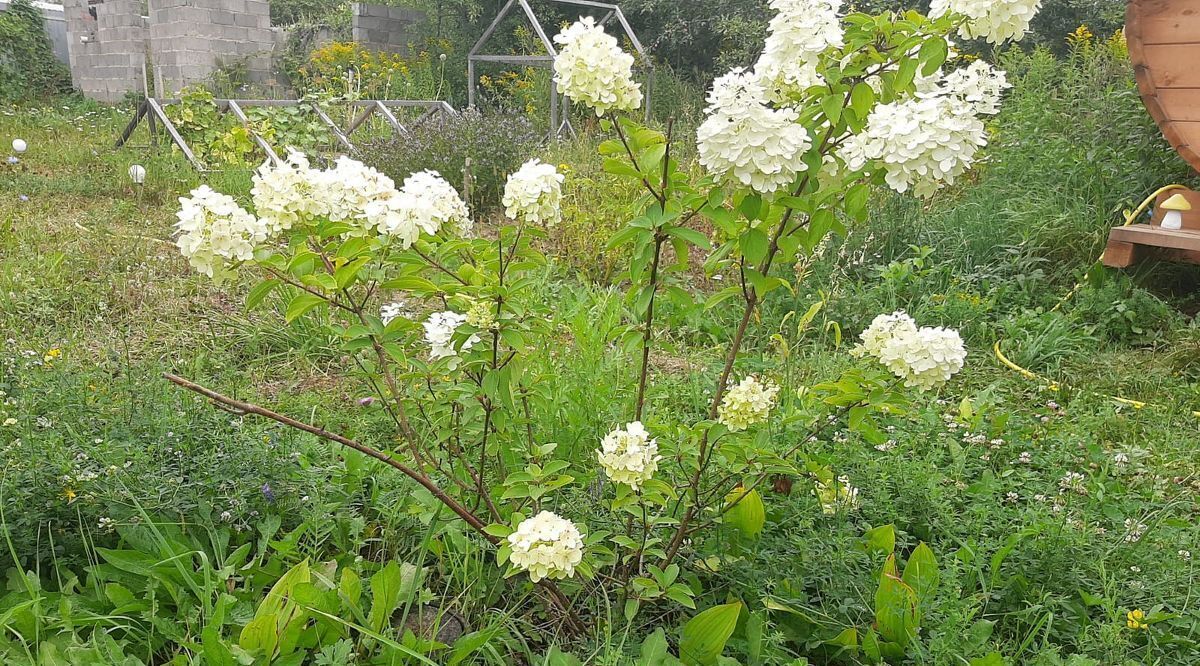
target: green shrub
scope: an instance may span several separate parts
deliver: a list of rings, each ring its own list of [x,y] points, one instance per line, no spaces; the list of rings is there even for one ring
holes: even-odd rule
[[[1148,291],[1134,285],[1130,279],[1119,273],[1113,278],[1096,287],[1082,290],[1076,297],[1076,303],[1071,313],[1082,321],[1089,332],[1104,340],[1124,344],[1148,344],[1156,342],[1180,317],[1169,305]]]
[[[40,11],[30,0],[13,0],[7,11],[0,13],[0,100],[14,101],[27,98],[44,97],[71,90],[70,74],[65,66],[55,58],[44,28],[44,20]]]
[[[499,205],[507,176],[525,161],[543,136],[526,116],[514,114],[484,114],[468,110],[457,116],[440,114],[408,126],[410,134],[404,137],[360,145],[363,161],[379,169],[399,183],[413,172],[429,169],[436,171],[462,191],[464,170],[470,158],[472,184],[469,203],[473,210],[494,208]]]

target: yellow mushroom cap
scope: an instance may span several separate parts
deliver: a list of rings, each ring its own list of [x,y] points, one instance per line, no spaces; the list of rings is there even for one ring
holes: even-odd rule
[[[1181,194],[1175,194],[1162,203],[1160,207],[1166,210],[1179,211],[1188,211],[1192,210],[1192,206],[1188,200]]]

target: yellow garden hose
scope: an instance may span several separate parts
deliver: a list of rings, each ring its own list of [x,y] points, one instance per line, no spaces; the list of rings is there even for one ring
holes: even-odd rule
[[[1028,380],[1041,382],[1045,384],[1048,390],[1055,391],[1061,390],[1059,383],[1041,376],[1027,369],[1020,366],[1004,355],[1001,345],[1002,340],[997,340],[994,344],[993,349],[995,356],[1002,364]],[[1124,226],[1129,226],[1163,193],[1177,189],[1187,189],[1184,185],[1172,184],[1159,189],[1149,196],[1135,210],[1126,212]],[[1099,394],[1118,403],[1130,406],[1136,409],[1160,406],[1119,396]],[[1084,283],[1080,281],[1068,293],[1061,298],[1051,311],[1057,311],[1081,289]],[[1192,411],[1193,416],[1200,417],[1200,411]],[[1097,261],[1103,261],[1103,252]]]

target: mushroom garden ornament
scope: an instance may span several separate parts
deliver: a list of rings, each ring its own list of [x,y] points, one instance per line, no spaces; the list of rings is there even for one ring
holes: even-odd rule
[[[1182,228],[1182,224],[1183,212],[1192,210],[1192,207],[1188,200],[1181,194],[1175,194],[1159,205],[1166,212],[1161,223],[1161,228],[1171,230],[1178,230]]]

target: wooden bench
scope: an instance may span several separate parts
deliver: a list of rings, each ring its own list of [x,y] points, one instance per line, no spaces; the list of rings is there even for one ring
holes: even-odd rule
[[[1107,246],[1102,259],[1104,265],[1116,268],[1126,268],[1144,259],[1152,259],[1200,264],[1200,193],[1189,190],[1175,190],[1159,195],[1150,223],[1138,224],[1116,227],[1111,230]],[[1182,194],[1192,205],[1192,211],[1183,212],[1182,229],[1163,229],[1160,225],[1165,212],[1159,205],[1174,194]]]

